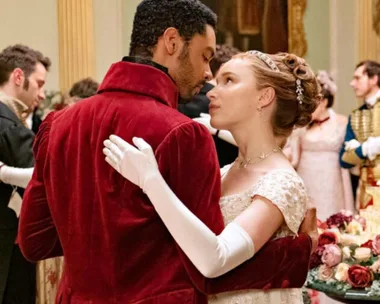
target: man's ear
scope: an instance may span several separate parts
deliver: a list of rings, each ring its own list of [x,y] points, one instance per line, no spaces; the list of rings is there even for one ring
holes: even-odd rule
[[[372,85],[377,85],[378,84],[379,76],[378,75],[374,75],[374,76],[370,78],[370,81]]]
[[[181,41],[181,37],[177,29],[171,27],[167,29],[166,29],[163,35],[163,38],[166,50],[170,56],[171,55],[172,55],[179,50]]]
[[[25,79],[25,75],[23,71],[19,68],[17,68],[12,72],[11,77],[12,79],[17,86],[21,86],[23,83]]]

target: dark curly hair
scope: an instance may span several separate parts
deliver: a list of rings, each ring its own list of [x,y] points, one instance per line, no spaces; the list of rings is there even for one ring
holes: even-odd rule
[[[362,66],[364,66],[364,68],[363,73],[368,75],[369,78],[371,78],[375,76],[378,76],[378,80],[377,84],[380,88],[380,63],[376,61],[370,60],[365,60],[361,62],[360,62],[356,65],[356,69]]]
[[[240,52],[241,51],[236,48],[225,44],[219,45],[220,44],[216,45],[216,52],[214,57],[210,63],[210,67],[214,78],[216,74],[220,68],[222,64],[223,64],[230,60],[232,57]]]
[[[130,56],[137,56],[150,59],[153,57],[153,52],[158,40],[163,34],[167,28],[172,27],[176,28],[181,36],[186,42],[190,41],[195,34],[204,34],[206,30],[206,25],[211,25],[215,30],[216,26],[217,18],[214,12],[198,0],[143,0],[138,6],[134,19],[130,47]]]
[[[89,77],[81,80],[73,84],[73,85],[69,92],[70,97],[78,97],[82,99],[90,97],[96,94],[99,85],[96,81]]]
[[[17,68],[20,68],[24,73],[26,80],[24,86],[27,90],[28,84],[28,78],[34,71],[37,63],[41,63],[45,68],[48,71],[51,65],[51,62],[49,58],[44,56],[42,53],[36,50],[32,49],[27,46],[20,44],[15,44],[17,45],[10,46],[4,49],[0,54],[0,86],[4,85],[5,83],[9,81],[10,74]]]

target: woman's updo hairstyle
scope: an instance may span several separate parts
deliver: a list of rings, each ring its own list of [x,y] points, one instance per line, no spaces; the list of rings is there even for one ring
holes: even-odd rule
[[[272,123],[275,136],[289,136],[294,127],[303,127],[309,124],[311,120],[312,114],[316,109],[321,98],[321,89],[317,79],[312,70],[305,60],[293,54],[285,53],[280,53],[273,55],[264,54],[256,51],[249,51],[251,52],[241,53],[232,58],[238,58],[250,61],[257,83],[257,89],[260,90],[271,86],[275,90],[276,102],[276,108],[272,117]]]

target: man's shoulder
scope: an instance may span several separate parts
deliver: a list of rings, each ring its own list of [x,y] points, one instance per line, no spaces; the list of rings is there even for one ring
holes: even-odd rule
[[[365,103],[361,105],[354,109],[351,113],[351,115],[352,115],[361,111],[365,110],[369,109],[368,108]]]
[[[115,94],[113,98],[106,98],[100,96],[93,100],[101,104],[107,99],[111,100],[113,104],[110,107],[109,115],[114,119],[124,121],[128,119],[133,120],[138,120],[142,126],[153,126],[159,129],[164,129],[168,132],[173,129],[185,124],[191,124],[195,123],[185,115],[181,113],[175,108],[171,107],[152,96],[147,96],[139,94],[127,93]]]
[[[33,133],[27,127],[23,125],[17,117],[7,106],[0,102],[0,134],[9,133],[10,129],[15,131],[11,133],[20,134],[25,134],[30,132]]]
[[[15,115],[7,106],[0,101],[0,118],[2,122],[3,123],[10,124],[14,124],[20,121],[18,119]]]

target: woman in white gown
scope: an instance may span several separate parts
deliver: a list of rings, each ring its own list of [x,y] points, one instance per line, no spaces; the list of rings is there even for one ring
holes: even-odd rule
[[[308,198],[302,181],[276,143],[290,134],[294,126],[302,127],[308,124],[320,98],[320,89],[315,76],[304,60],[294,55],[285,54],[269,55],[254,51],[245,53],[237,55],[223,66],[218,73],[216,87],[209,92],[211,123],[217,129],[230,130],[239,147],[239,157],[234,163],[222,169],[222,197],[220,202],[226,226],[221,235],[215,235],[183,205],[167,185],[160,174],[152,149],[143,139],[135,138],[133,140],[138,149],[114,135],[105,141],[105,149],[106,161],[125,177],[143,189],[175,240],[200,272],[207,277],[218,277],[253,257],[268,240],[291,235],[296,236],[306,211]],[[219,294],[209,297],[209,303],[225,304],[230,303],[269,303],[273,304],[286,303],[298,304],[302,302],[301,289],[279,289],[266,292],[259,290],[249,290]]]

